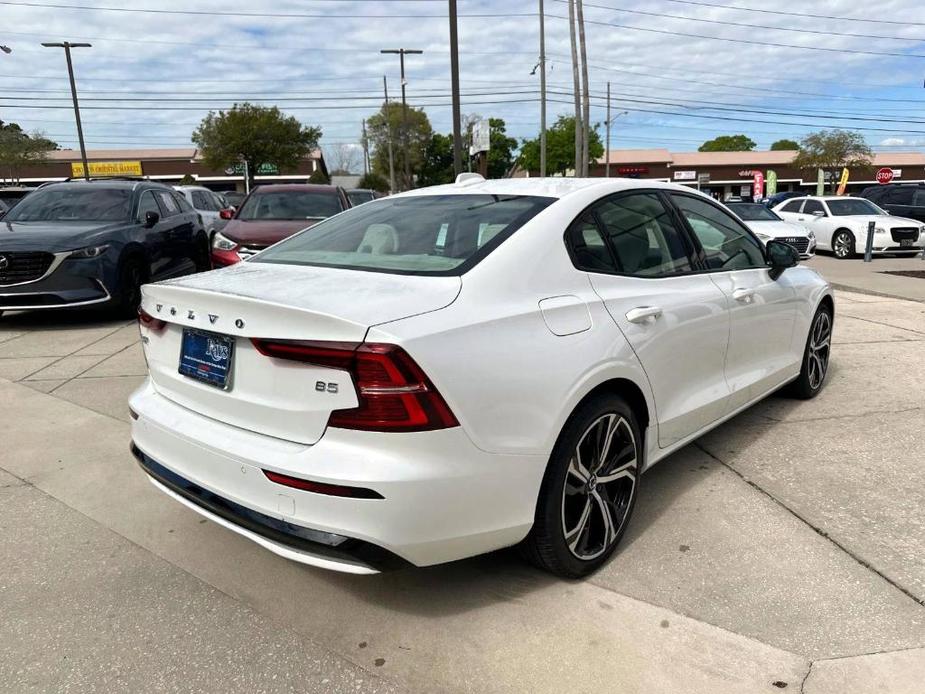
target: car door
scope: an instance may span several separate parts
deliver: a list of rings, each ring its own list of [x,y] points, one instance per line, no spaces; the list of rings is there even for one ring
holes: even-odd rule
[[[698,245],[699,262],[709,277],[725,296],[730,316],[730,331],[725,363],[725,376],[730,389],[729,412],[737,409],[779,385],[783,379],[792,374],[794,362],[800,358],[793,353],[793,336],[798,300],[797,292],[791,281],[793,274],[784,273],[774,278],[766,262],[764,248],[758,239],[741,223],[725,210],[700,196],[672,192],[671,197]]]
[[[658,442],[661,447],[670,447],[717,420],[726,411],[729,392],[724,376],[724,364],[729,328],[729,313],[724,295],[706,274],[694,272],[691,255],[693,248],[663,194],[653,191],[634,191],[606,197],[590,208],[569,230],[570,248],[576,265],[587,272],[592,286],[634,350],[648,378],[655,402],[658,425]]]
[[[137,217],[139,222],[143,227],[143,240],[150,263],[150,277],[155,280],[164,276],[166,268],[171,264],[168,249],[169,243],[168,239],[169,223],[163,219],[163,212],[153,193],[150,189],[142,192],[139,198]],[[158,216],[158,221],[153,227],[144,227],[147,212],[155,212]]]
[[[162,223],[166,226],[165,235],[166,239],[164,253],[166,260],[163,270],[163,276],[172,276],[179,273],[181,268],[185,266],[185,261],[191,254],[188,249],[191,226],[191,222],[186,214],[183,214],[177,198],[169,191],[155,191],[155,195],[162,212]]]

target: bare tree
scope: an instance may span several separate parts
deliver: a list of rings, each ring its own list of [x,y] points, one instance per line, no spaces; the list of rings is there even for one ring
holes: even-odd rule
[[[576,15],[575,0],[569,0],[569,20],[573,82],[575,118],[575,176],[580,176],[583,146],[583,131],[581,101],[581,91],[579,79],[579,69],[576,39]]]
[[[362,144],[340,144],[327,147],[327,154],[330,164],[329,168],[332,174],[343,175],[357,173],[361,168],[360,164],[362,153]]]
[[[583,10],[583,0],[576,0],[576,9],[578,28],[581,65],[582,87],[582,119],[581,123],[582,131],[581,166],[581,176],[585,177],[589,176],[589,131],[590,109],[589,82]]]

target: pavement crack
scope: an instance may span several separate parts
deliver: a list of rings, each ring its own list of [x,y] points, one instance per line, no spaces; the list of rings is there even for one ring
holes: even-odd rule
[[[800,694],[805,694],[805,685],[809,678],[813,668],[815,661],[810,661],[806,672],[800,684],[800,688],[799,690]]]
[[[851,549],[834,538],[823,529],[815,525],[807,518],[788,506],[779,499],[743,474],[733,466],[719,458],[697,441],[693,445],[709,457],[730,471],[748,485],[772,501],[802,523],[843,552],[860,565],[878,576],[890,585],[908,597],[921,607],[925,607],[925,599],[919,597],[901,584],[879,570]]]

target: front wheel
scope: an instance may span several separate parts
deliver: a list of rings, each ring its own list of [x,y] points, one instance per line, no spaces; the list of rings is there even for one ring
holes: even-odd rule
[[[633,410],[617,395],[602,395],[583,403],[568,420],[553,451],[540,491],[533,528],[523,544],[524,553],[530,561],[540,568],[566,578],[581,578],[598,569],[614,552],[625,530],[637,497],[643,440]]]
[[[828,372],[831,344],[833,321],[832,313],[827,307],[821,306],[817,311],[813,319],[805,347],[800,375],[791,385],[790,390],[792,395],[801,399],[810,399],[816,396],[822,389]]]
[[[113,299],[113,304],[117,313],[125,317],[134,317],[141,302],[141,285],[145,282],[146,274],[144,265],[140,258],[131,256],[123,261],[118,271],[118,282]]]
[[[832,244],[835,257],[842,259],[847,259],[855,256],[855,238],[851,232],[844,230],[840,230],[834,235]]]

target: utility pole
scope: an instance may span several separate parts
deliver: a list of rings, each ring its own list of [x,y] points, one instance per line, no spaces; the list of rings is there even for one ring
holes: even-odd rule
[[[70,48],[89,48],[93,46],[88,43],[79,43],[61,42],[57,43],[47,42],[41,46],[50,47],[63,48],[65,52],[74,109],[79,143],[84,174],[84,179],[89,180],[89,170],[84,139],[83,134],[71,55]]]
[[[590,102],[586,44],[585,37],[585,27],[583,13],[583,0],[576,0],[576,5],[580,53],[583,95],[582,96],[582,133],[581,176],[587,177],[589,173]]]
[[[582,137],[583,131],[581,109],[581,94],[576,40],[575,15],[575,0],[568,0],[569,10],[569,22],[573,79],[574,107],[575,132],[574,139],[575,152],[574,157],[574,173],[576,177],[581,175]]]
[[[362,135],[363,157],[363,171],[365,177],[369,172],[369,151],[366,124],[366,119],[362,119]]]
[[[544,4],[544,0],[539,0],[540,42],[540,53],[539,58],[541,101],[540,128],[540,176],[545,178],[546,174],[546,69],[545,40],[545,25]]]
[[[383,54],[398,54],[400,57],[400,69],[402,101],[402,131],[403,165],[405,184],[409,190],[412,186],[410,163],[410,158],[408,148],[408,134],[406,92],[405,63],[404,58],[406,54],[422,54],[423,50],[400,48],[398,49],[384,49],[379,52]]]
[[[457,16],[457,0],[449,0],[450,46],[451,68],[452,105],[453,133],[454,173],[458,176],[462,171],[462,146],[461,125],[459,71]]]
[[[385,101],[385,107],[384,111],[386,118],[388,149],[389,172],[390,192],[392,194],[396,192],[393,154],[392,133],[388,94],[387,79],[384,74],[383,78]]]
[[[610,141],[611,111],[611,100],[610,81],[607,81],[606,114],[605,156],[605,177],[610,178]]]

